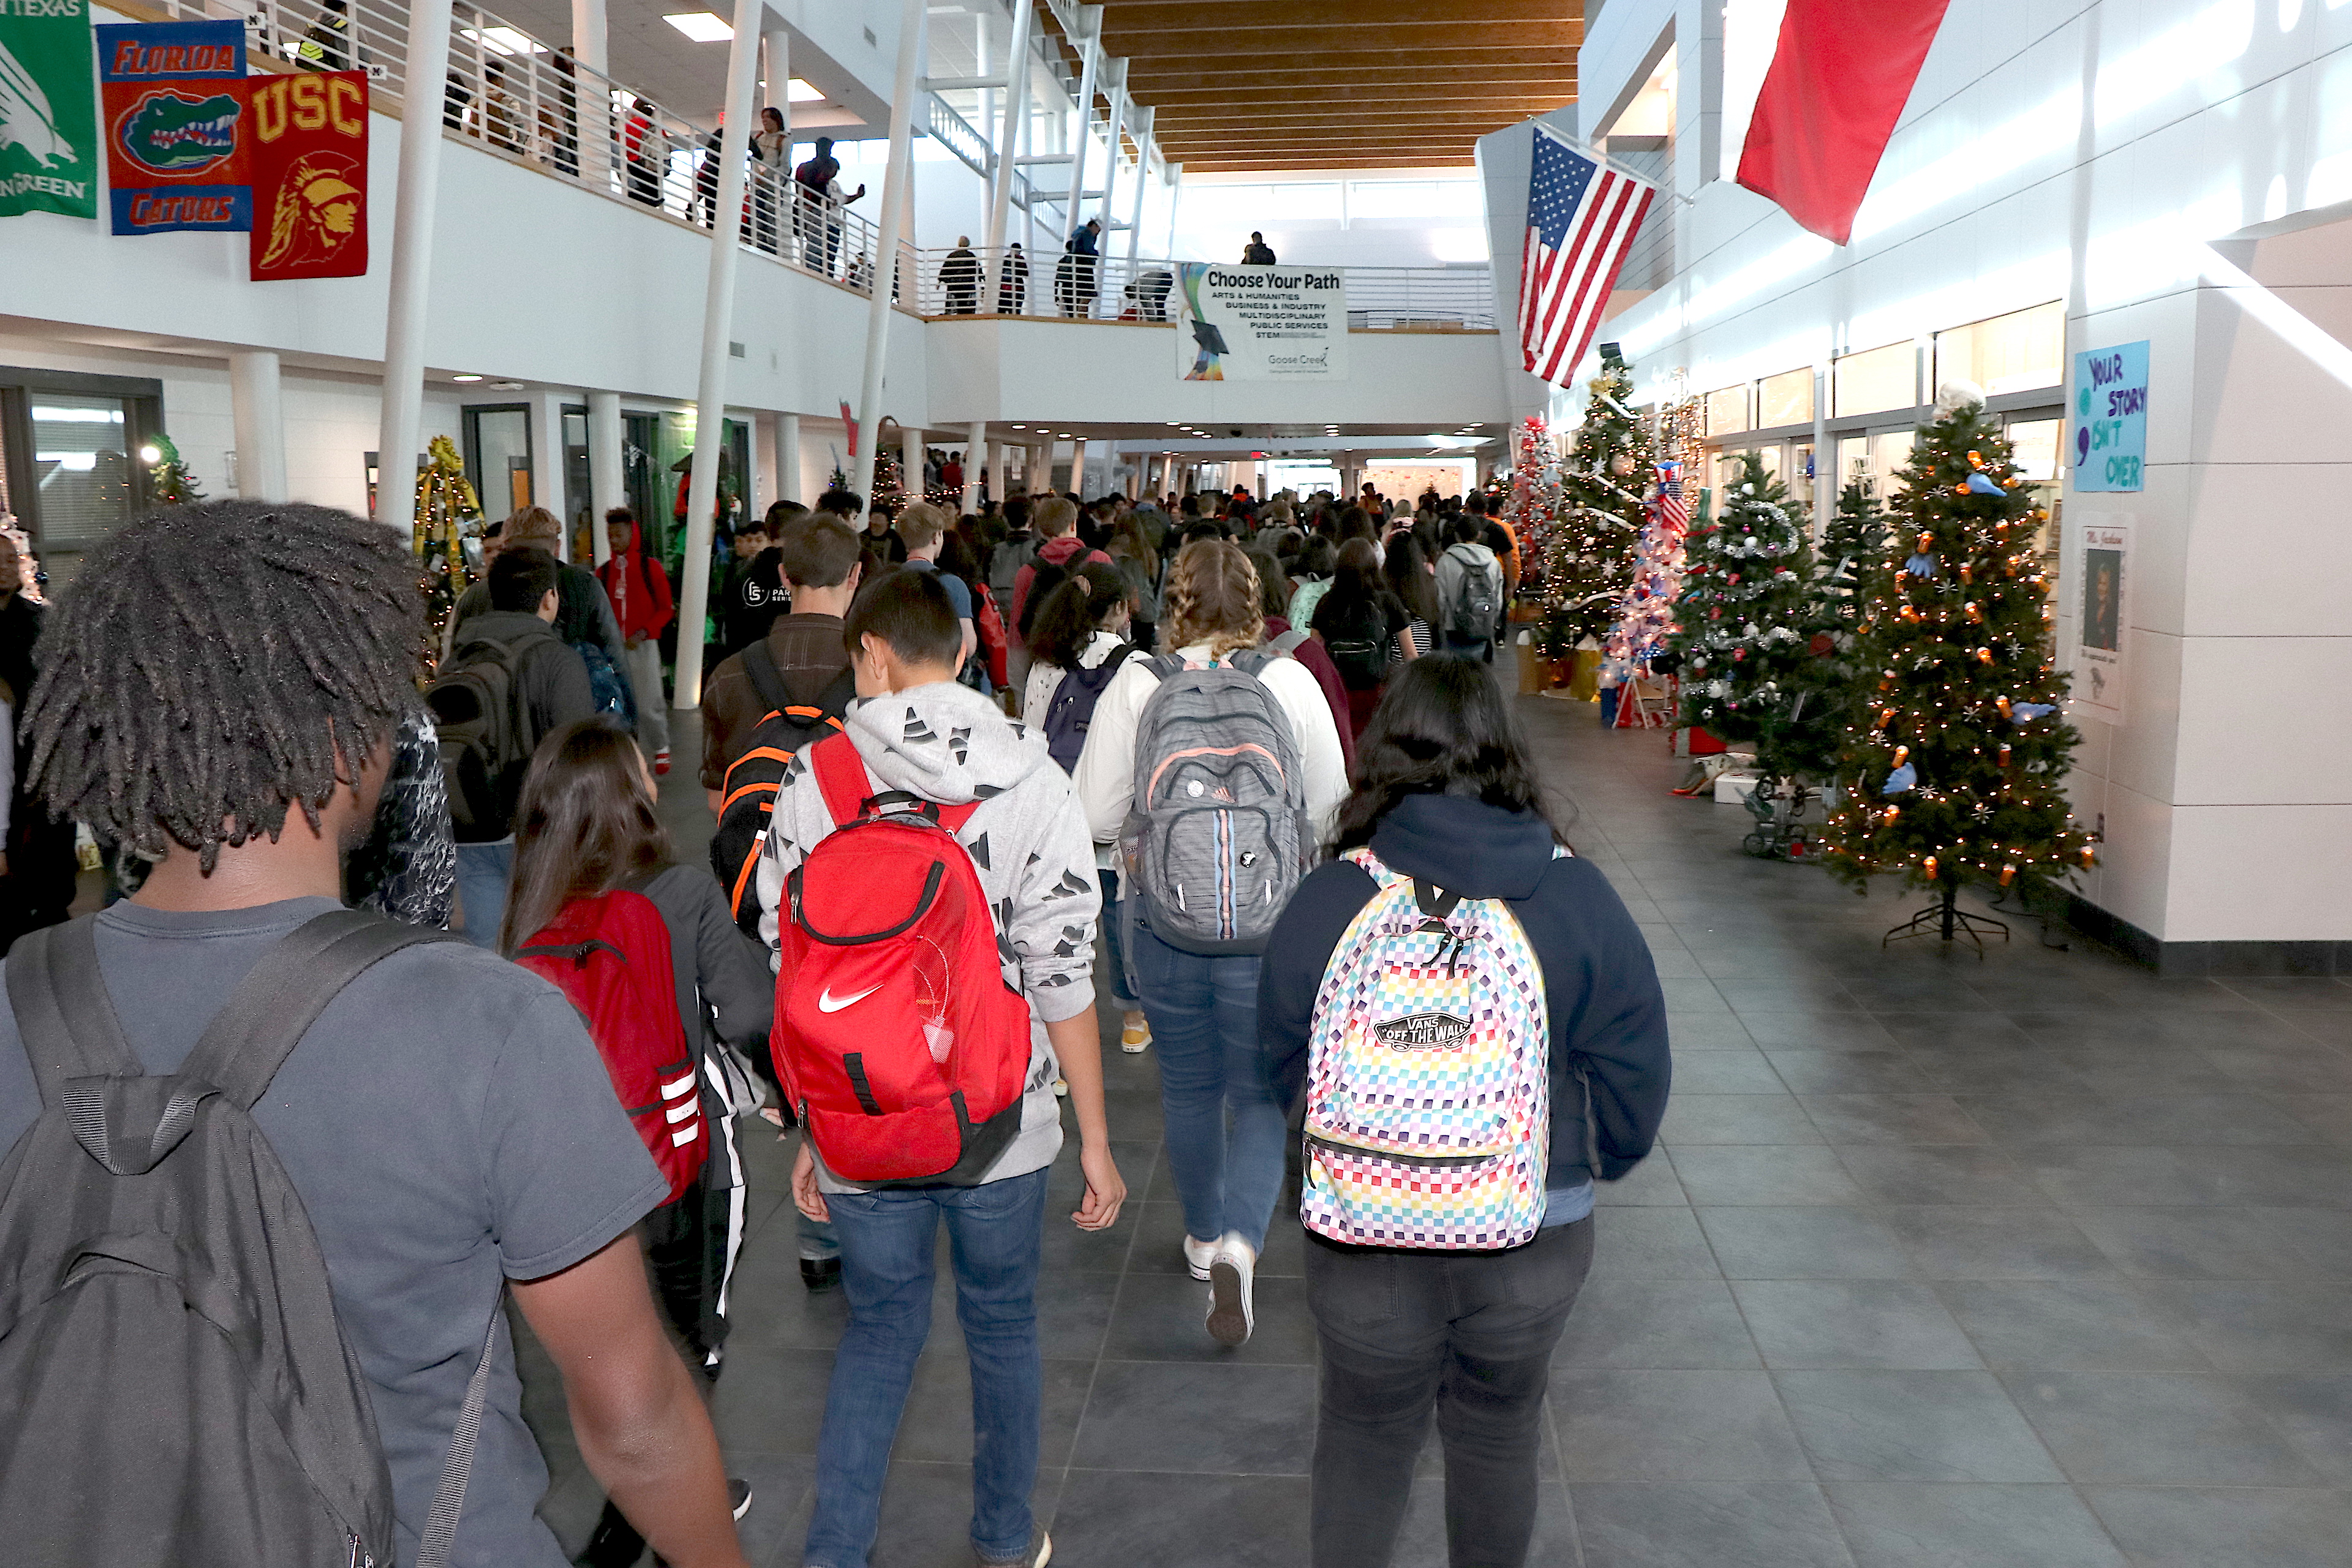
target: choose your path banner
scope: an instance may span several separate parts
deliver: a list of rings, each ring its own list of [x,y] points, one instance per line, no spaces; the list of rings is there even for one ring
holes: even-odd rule
[[[91,69],[92,24],[87,0],[0,0],[0,218],[40,211],[95,219],[99,180],[97,115]]]
[[[1336,268],[1181,263],[1178,265],[1176,353],[1179,378],[1189,381],[1344,379],[1347,375],[1348,321],[1344,274]]]

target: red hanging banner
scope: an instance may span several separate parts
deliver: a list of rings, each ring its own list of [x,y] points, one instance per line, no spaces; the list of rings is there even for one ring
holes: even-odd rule
[[[1788,0],[1777,44],[1751,118],[1738,171],[1738,183],[1780,205],[1801,226],[1838,245],[1846,245],[1858,209],[1948,7],[1948,0]]]
[[[282,76],[249,82],[246,146],[254,202],[249,277],[255,281],[363,276],[369,260],[366,216],[369,119],[367,73],[355,70]]]

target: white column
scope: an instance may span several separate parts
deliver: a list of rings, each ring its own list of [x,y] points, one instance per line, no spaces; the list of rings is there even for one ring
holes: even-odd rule
[[[1072,457],[1070,490],[1079,496],[1082,501],[1094,499],[1087,494],[1085,477],[1088,441],[1081,437],[1074,441]]]
[[[1152,133],[1156,120],[1156,108],[1145,107],[1139,111],[1133,134],[1137,148],[1137,159],[1127,238],[1126,254],[1130,279],[1134,276],[1139,249],[1140,225],[1144,212],[1149,176]]]
[[[792,128],[793,110],[790,92],[790,33],[782,27],[771,27],[763,33],[763,73],[767,87],[767,103],[778,110],[783,120],[783,128],[789,137]]]
[[[962,514],[978,511],[979,476],[986,444],[986,421],[973,421],[970,426],[962,466],[963,477],[961,508]]]
[[[1108,84],[1110,107],[1107,147],[1107,164],[1096,213],[1104,228],[1104,239],[1108,242],[1111,230],[1114,200],[1119,166],[1119,147],[1128,108],[1127,73],[1129,61],[1123,58],[1116,61]]]
[[[1009,479],[1005,465],[1008,449],[1003,442],[991,440],[985,447],[986,465],[990,497],[1000,505],[1010,492]]]
[[[695,440],[689,482],[686,550],[680,587],[673,706],[683,709],[698,708],[703,676],[704,621],[710,584],[713,515],[724,437],[727,374],[752,100],[756,84],[758,26],[765,0],[737,0],[734,36],[730,47],[716,216],[710,238]]]
[[[924,433],[921,429],[901,426],[899,433],[901,487],[907,500],[925,500],[924,479]]]
[[[562,421],[562,410],[566,398],[561,392],[541,391],[529,395],[532,460],[530,479],[533,503],[554,514],[562,523],[557,552],[560,559],[568,563],[573,559],[569,497],[566,491]]]
[[[572,54],[579,73],[569,79],[574,88],[574,102],[582,179],[593,187],[601,187],[608,181],[612,154],[610,89],[604,79],[609,68],[607,0],[572,0]]]
[[[1028,74],[1033,27],[1032,0],[1015,0],[1012,29],[1008,37],[1006,70],[1007,85],[998,146],[998,160],[985,237],[984,254],[991,258],[1000,290],[1003,282],[1010,205],[1016,167],[1027,125]],[[993,312],[995,299],[982,301],[983,313]]]
[[[781,413],[776,416],[772,434],[775,446],[774,464],[779,479],[778,499],[797,501],[805,506],[813,506],[814,498],[804,495],[801,471],[802,455],[800,416],[794,413]]]
[[[426,313],[451,18],[451,0],[415,0],[408,17],[409,49],[402,88],[403,114],[394,205],[379,442],[379,516],[409,527],[420,451]]]
[[[591,539],[594,563],[601,566],[611,555],[605,515],[609,510],[625,504],[623,448],[625,438],[618,392],[593,390],[588,393],[591,488],[592,503]]]
[[[275,502],[289,501],[279,357],[276,351],[236,350],[229,354],[233,425],[236,453],[236,486],[239,498]],[[378,516],[406,529],[411,510],[404,497],[398,509],[387,508],[383,499],[394,493],[379,479]],[[379,453],[381,470],[389,471],[393,466]]]
[[[1081,7],[1083,36],[1076,40],[1082,56],[1081,83],[1077,97],[1071,147],[1070,178],[1061,233],[1053,247],[1057,261],[1063,244],[1081,225],[1080,205],[1090,142],[1089,123],[1097,80],[1101,14],[1099,6]]]
[[[891,109],[889,145],[878,225],[879,243],[886,255],[879,258],[871,294],[858,418],[862,436],[854,489],[870,505],[882,411],[883,377],[891,310],[888,255],[908,204],[913,114],[927,15],[925,0],[902,0],[899,45]]]

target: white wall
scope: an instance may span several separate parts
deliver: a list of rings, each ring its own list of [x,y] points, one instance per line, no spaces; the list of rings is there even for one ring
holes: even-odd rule
[[[2078,814],[2106,818],[2105,864],[2083,884],[2090,900],[2165,942],[2352,940],[2352,906],[2336,886],[2352,857],[2352,719],[2332,697],[2352,674],[2352,599],[2336,590],[2352,561],[2352,529],[2342,504],[2352,470],[2352,226],[2321,226],[2352,194],[2352,5],[2318,0],[2100,0],[2059,16],[2028,0],[1954,0],[1845,248],[1802,233],[1769,202],[1710,175],[1713,156],[1679,157],[1678,275],[1607,326],[1635,363],[1638,396],[1656,396],[1678,365],[1700,392],[2054,300],[2067,301],[2069,351],[2147,339],[2152,374],[2147,490],[2132,496],[2066,496],[2070,508],[2131,512],[2137,526],[2127,715],[2120,727],[2088,719],[2073,783]],[[1580,62],[1585,102],[1613,103],[1669,26],[1681,43],[1678,145],[1714,148],[1718,58],[1705,44],[1720,15],[1697,0],[1613,0],[1592,23]],[[2058,592],[2062,647],[2072,645],[2072,553]],[[2263,226],[2299,231],[2251,245],[2229,238]],[[2246,702],[2255,690],[2290,694],[2276,705]]]

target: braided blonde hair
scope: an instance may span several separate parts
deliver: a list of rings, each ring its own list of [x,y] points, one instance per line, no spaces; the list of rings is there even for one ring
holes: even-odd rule
[[[1184,547],[1169,568],[1160,636],[1163,650],[1171,653],[1205,642],[1213,659],[1259,645],[1265,636],[1261,590],[1255,566],[1241,548],[1227,541],[1201,540]]]

